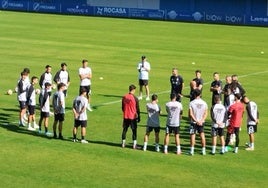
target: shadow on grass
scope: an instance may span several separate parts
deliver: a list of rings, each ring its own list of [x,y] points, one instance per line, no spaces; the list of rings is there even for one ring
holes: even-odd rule
[[[52,139],[52,137],[51,136],[47,136],[43,133],[39,133],[38,131],[31,131],[26,129],[28,128],[24,127],[21,127],[12,123],[8,123],[4,124],[0,124],[0,127],[5,129],[9,131],[15,132],[21,134],[26,134],[28,135],[40,137],[48,139]]]
[[[121,143],[116,143],[104,141],[97,141],[89,140],[89,143],[98,144],[110,146],[117,147],[121,147]]]
[[[0,108],[0,109],[2,112],[0,114],[0,125],[4,126],[9,124],[10,120],[10,118],[11,120],[13,115],[14,117],[14,112],[18,112],[17,113],[19,112],[18,108]]]
[[[121,95],[117,95],[107,94],[97,94],[97,95],[105,97],[121,98],[120,99],[124,96]]]

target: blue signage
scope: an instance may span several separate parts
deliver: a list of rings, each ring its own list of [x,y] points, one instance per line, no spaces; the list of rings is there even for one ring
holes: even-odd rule
[[[160,10],[144,9],[138,9],[130,8],[129,11],[129,17],[134,18],[138,18],[157,19],[164,20],[165,18],[165,12],[164,10]]]
[[[121,17],[129,17],[129,10],[128,8],[114,7],[101,7],[97,6],[94,11],[94,15],[99,16],[104,16]]]
[[[62,3],[61,8],[62,13],[66,14],[83,15],[94,15],[94,7],[81,5],[75,4],[76,5],[67,4],[63,4]]]
[[[0,9],[12,10],[27,11],[28,9],[28,2],[26,1],[18,1],[6,0],[2,0],[1,3],[1,7]]]
[[[29,7],[28,11],[35,12],[41,12],[54,13],[58,13],[62,12],[60,10],[60,4],[46,3],[33,2],[29,2]]]
[[[205,23],[236,24],[234,25],[251,25],[268,26],[268,0],[256,1],[252,0],[242,1],[243,0],[235,1],[229,0],[217,2],[218,1],[205,0],[201,2],[194,0],[186,0],[175,2],[171,0],[160,0],[160,4],[158,9],[149,9],[125,7],[95,6],[90,6],[86,0],[67,0],[53,0],[49,1],[35,0],[1,0],[0,10],[10,10],[32,12],[38,12],[57,13],[64,14],[83,15],[98,16],[115,17],[136,18],[147,19],[162,20],[183,21]],[[230,7],[227,10],[226,7]]]

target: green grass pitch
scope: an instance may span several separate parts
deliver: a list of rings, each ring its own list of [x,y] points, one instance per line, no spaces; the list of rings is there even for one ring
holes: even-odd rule
[[[268,32],[267,28],[199,24],[108,18],[52,15],[48,14],[36,14],[0,11],[0,146],[1,150],[0,159],[0,182],[3,187],[145,187],[263,187],[268,184],[267,135],[268,130],[267,105],[267,82]],[[209,89],[213,72],[219,72],[222,80],[227,74],[238,74],[240,81],[247,92],[247,96],[258,104],[260,113],[260,123],[255,144],[255,151],[251,152],[245,151],[244,143],[248,141],[244,117],[238,154],[228,153],[224,155],[199,155],[200,141],[197,136],[196,155],[191,157],[185,154],[189,149],[189,135],[187,131],[188,123],[187,113],[189,100],[184,97],[183,102],[184,111],[181,130],[181,141],[183,154],[178,156],[171,152],[175,150],[174,137],[171,136],[170,151],[169,155],[153,152],[153,133],[149,140],[149,151],[145,152],[131,149],[131,130],[127,135],[128,148],[120,148],[122,127],[121,97],[127,92],[129,84],[133,83],[137,85],[137,73],[136,66],[142,55],[146,55],[148,60],[151,64],[150,83],[151,94],[156,92],[159,96],[159,103],[163,110],[160,139],[163,144],[166,113],[165,104],[169,99],[169,92],[170,88],[169,79],[172,67],[177,67],[184,79],[186,87],[183,93],[188,94],[189,90],[188,83],[193,78],[195,69],[201,69],[204,82],[203,97],[210,106],[211,96]],[[59,69],[62,61],[67,63],[71,78],[71,83],[66,104],[67,108],[63,134],[65,141],[45,138],[18,126],[18,105],[15,94],[10,96],[5,94],[8,89],[14,89],[20,73],[24,67],[29,67],[31,71],[31,76],[40,76],[47,64],[51,65],[53,74]],[[93,72],[92,87],[92,104],[94,108],[94,112],[88,112],[89,124],[87,130],[87,137],[89,144],[85,145],[71,142],[73,119],[71,108],[72,101],[78,93],[79,84],[78,71],[82,59],[88,59]],[[140,103],[142,114],[142,118],[138,128],[138,144],[142,145],[146,122],[145,100]],[[207,153],[211,150],[211,139],[209,134],[211,118],[207,118],[206,127]],[[49,130],[52,131],[53,118],[50,118]],[[37,121],[40,113],[37,109]]]

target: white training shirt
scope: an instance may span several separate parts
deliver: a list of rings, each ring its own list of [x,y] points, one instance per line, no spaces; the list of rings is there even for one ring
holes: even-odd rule
[[[213,118],[214,119],[215,119],[216,122],[214,122],[212,122],[212,127],[216,128],[221,127],[219,128],[224,128],[226,117],[226,109],[224,105],[220,104],[216,103],[218,104],[216,104],[213,106],[212,107],[211,115]],[[220,126],[216,123],[217,122],[220,122],[224,124]]]
[[[29,101],[29,105],[34,106],[36,105],[36,92],[34,88],[33,91],[30,97]],[[34,87],[31,85],[29,85],[28,90],[32,87],[30,86]]]
[[[167,114],[167,119],[166,124],[167,126],[176,127],[180,126],[180,119],[181,113],[183,109],[182,104],[180,102],[176,101],[171,101],[167,103],[166,104],[166,109],[168,116]]]
[[[68,71],[65,71],[61,70],[59,76],[59,83],[64,83],[65,85],[65,89],[69,88],[68,87],[67,83],[68,85],[69,75]]]
[[[23,80],[21,79],[18,83],[19,86],[20,82],[21,82],[22,86],[21,90],[22,89],[21,91],[19,88],[20,87],[18,87],[18,91],[17,95],[18,101],[27,101],[27,89],[29,85],[29,81],[27,79]]]
[[[87,67],[83,68],[82,66],[80,69],[79,67],[79,75],[90,74],[92,74],[91,68]],[[80,82],[80,86],[87,86],[91,85],[91,79],[85,78],[84,80],[83,78]]]
[[[147,126],[152,127],[159,127],[160,125],[159,117],[161,109],[159,105],[155,103],[156,104],[152,103],[147,103],[146,106],[147,111],[148,115],[147,122]]]
[[[207,103],[203,100],[201,98],[197,98],[190,102],[189,107],[189,109],[191,109],[193,113],[193,114],[197,121],[199,121],[203,119],[203,115],[204,115],[208,108]],[[192,122],[193,122],[192,118],[191,121]]]
[[[258,108],[256,103],[252,101],[251,101],[247,104],[247,108],[250,108],[249,109],[249,110],[247,109],[247,113],[248,113],[247,116],[247,124],[250,125],[256,125],[256,122],[250,119],[249,114],[250,113],[251,115],[255,120],[258,119]]]
[[[144,80],[149,80],[149,72],[151,68],[150,65],[150,63],[146,61],[138,63],[137,69],[139,70],[139,79]],[[142,65],[143,63],[143,67]]]
[[[86,108],[88,104],[88,102],[87,98],[86,98],[82,96],[78,96],[78,98],[77,96],[73,102],[73,107],[77,113],[78,112],[80,112],[83,108],[87,109]],[[76,120],[84,121],[87,120],[87,114],[85,109],[84,112],[80,114]]]
[[[50,99],[49,94],[45,102],[44,103],[42,108],[41,109],[42,112],[46,112],[49,113],[50,111]],[[44,98],[45,92],[45,90],[42,90],[42,95]]]
[[[63,92],[61,91],[56,91],[58,92],[54,93],[53,98],[53,107],[54,109],[58,109],[58,113],[63,114],[65,113],[65,97]]]
[[[42,83],[42,89],[45,89],[45,83],[49,83],[52,84],[52,81],[53,77],[51,73],[44,73],[44,79]],[[51,92],[52,91],[52,87],[51,87],[46,91]]]

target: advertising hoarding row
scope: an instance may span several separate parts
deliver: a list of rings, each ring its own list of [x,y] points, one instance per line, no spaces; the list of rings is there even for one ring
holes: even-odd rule
[[[201,10],[194,6],[190,9],[184,10],[178,10],[175,6],[173,10],[172,7],[165,7],[165,3],[161,3],[160,9],[149,9],[133,8],[101,6],[90,6],[85,3],[69,3],[72,1],[56,0],[52,1],[20,0],[0,0],[1,4],[0,9],[5,10],[9,10],[31,12],[50,13],[95,16],[115,17],[132,18],[149,19],[158,20],[181,21],[191,22],[206,23],[234,24],[237,25],[245,25],[268,26],[268,1],[262,1],[263,5],[258,7],[265,9],[260,11],[254,10],[254,12],[266,12],[266,14],[256,15],[252,15],[250,11],[245,11],[245,13],[235,14],[227,11],[223,11],[213,12],[213,8],[209,12]],[[251,10],[251,7],[246,7],[245,10]],[[236,12],[242,12],[240,10]],[[168,1],[164,1],[167,3]]]

